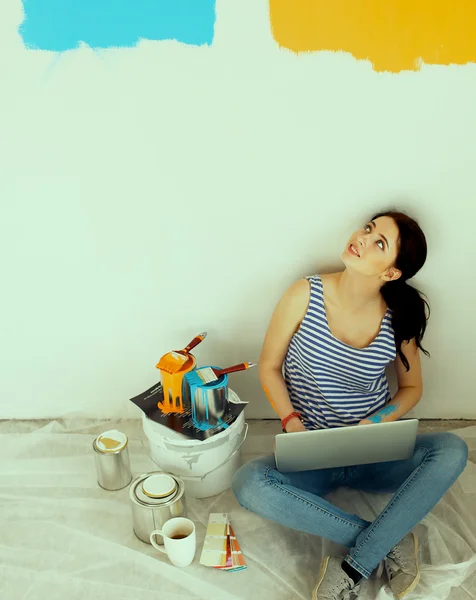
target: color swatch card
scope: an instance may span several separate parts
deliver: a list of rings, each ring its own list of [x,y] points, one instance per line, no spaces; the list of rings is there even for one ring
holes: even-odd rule
[[[232,572],[245,569],[246,565],[233,529],[228,519],[227,513],[211,513],[210,515],[200,561],[200,564]]]

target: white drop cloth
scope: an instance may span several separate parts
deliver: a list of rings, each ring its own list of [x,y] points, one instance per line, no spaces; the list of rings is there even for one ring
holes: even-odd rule
[[[322,538],[293,531],[241,509],[230,490],[216,497],[202,500],[188,499],[188,515],[197,525],[197,554],[190,568],[178,569],[169,564],[167,557],[136,538],[133,532],[128,489],[110,493],[97,486],[92,440],[105,429],[117,428],[130,436],[131,465],[134,475],[157,469],[147,456],[138,435],[138,421],[81,424],[81,420],[71,419],[29,426],[7,422],[0,423],[1,464],[0,489],[1,497],[0,594],[1,600],[95,600],[102,599],[127,600],[210,599],[215,600],[310,599],[324,554],[347,554],[347,549]],[[416,528],[423,550],[422,578],[418,587],[409,597],[415,600],[476,600],[476,426],[453,430],[469,444],[470,458],[466,470],[433,510]],[[228,512],[248,566],[244,572],[228,573],[200,566],[199,557],[210,512]],[[327,498],[345,509],[373,521],[392,495],[371,495],[340,487]],[[362,584],[361,600],[394,598],[383,578],[378,580],[375,573]],[[269,437],[263,436],[266,445],[260,448],[258,439],[247,440],[243,460],[270,452]]]

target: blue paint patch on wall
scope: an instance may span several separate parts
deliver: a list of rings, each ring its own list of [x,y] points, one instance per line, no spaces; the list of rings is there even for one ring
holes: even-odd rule
[[[193,45],[211,44],[213,40],[215,19],[215,0],[23,0],[25,19],[18,29],[26,47],[59,52],[77,48],[82,41],[93,48],[128,47],[135,46],[141,38],[151,40],[174,40]]]

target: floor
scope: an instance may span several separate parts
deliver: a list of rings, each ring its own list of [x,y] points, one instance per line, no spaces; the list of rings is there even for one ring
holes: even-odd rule
[[[257,599],[310,599],[322,559],[326,554],[346,555],[347,549],[322,538],[290,530],[242,509],[230,490],[208,499],[187,499],[188,515],[197,525],[197,556],[190,567],[178,570],[153,548],[137,539],[133,533],[127,488],[114,493],[102,490],[97,484],[91,443],[97,434],[114,426],[128,435],[132,469],[135,475],[156,469],[140,440],[140,420],[94,421],[73,416],[52,421],[0,421],[0,446],[2,458],[0,469],[0,597],[18,600],[34,600],[38,598],[78,600],[106,597],[116,600],[199,598],[218,600]],[[418,587],[408,598],[415,600],[476,600],[476,421],[432,421],[420,421],[419,432],[452,431],[463,438],[469,446],[470,456],[466,469],[442,499],[416,528],[423,550],[422,578]],[[199,565],[199,556],[210,512],[228,512],[249,568],[237,573],[222,572]],[[388,502],[392,495],[371,495],[341,487],[329,499],[344,509],[368,519],[375,519]],[[273,436],[280,431],[279,420],[251,421],[248,436],[243,446],[243,461],[272,452]],[[394,599],[385,580],[374,575],[363,583],[359,600]]]

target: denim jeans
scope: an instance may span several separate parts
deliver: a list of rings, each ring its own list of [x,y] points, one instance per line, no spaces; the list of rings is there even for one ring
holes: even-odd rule
[[[414,452],[410,459],[344,467],[284,473],[277,470],[274,455],[257,458],[243,465],[235,472],[232,483],[233,492],[241,506],[261,516],[293,529],[320,536],[350,548],[345,560],[367,579],[395,545],[425,517],[446,493],[465,468],[468,457],[468,448],[465,441],[452,432],[417,434]],[[375,520],[371,522],[342,510],[323,498],[340,486],[344,486],[370,493],[393,493],[393,497]]]

